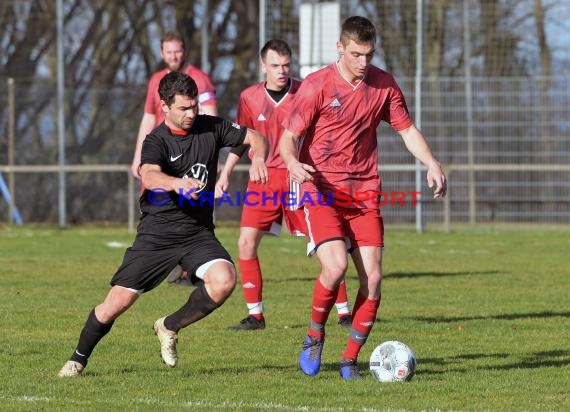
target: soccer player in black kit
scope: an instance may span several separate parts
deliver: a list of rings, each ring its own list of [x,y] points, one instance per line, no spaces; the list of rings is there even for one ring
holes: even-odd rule
[[[170,367],[175,367],[178,360],[177,349],[178,331],[203,318],[223,304],[236,286],[236,272],[231,257],[215,236],[213,220],[213,199],[206,198],[214,193],[219,151],[222,147],[236,147],[242,144],[250,145],[254,156],[250,170],[250,179],[260,183],[267,182],[267,170],[264,162],[268,151],[268,141],[258,132],[214,116],[198,115],[197,85],[192,78],[180,72],[170,72],[160,81],[159,90],[165,120],[146,137],[142,151],[140,172],[145,190],[140,199],[141,218],[133,245],[126,250],[122,263],[110,282],[111,288],[104,300],[91,311],[80,334],[78,343],[72,355],[59,372],[58,377],[77,377],[82,373],[95,346],[110,330],[116,318],[130,308],[140,295],[158,286],[177,264],[189,273],[196,287],[185,304],[173,313],[157,320],[153,327],[160,342],[162,360]]]

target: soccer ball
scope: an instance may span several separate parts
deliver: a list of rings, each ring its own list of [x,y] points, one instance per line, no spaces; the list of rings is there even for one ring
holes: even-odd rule
[[[403,343],[398,341],[387,341],[382,343],[374,349],[370,357],[369,367],[374,378],[379,382],[409,381],[415,374],[417,364],[415,355],[412,349]]]

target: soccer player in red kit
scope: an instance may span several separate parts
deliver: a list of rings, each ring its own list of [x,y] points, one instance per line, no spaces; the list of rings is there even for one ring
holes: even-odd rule
[[[321,271],[315,283],[312,302],[311,323],[301,351],[299,362],[301,370],[310,377],[319,373],[325,334],[325,325],[334,301],[336,287],[347,271],[349,252],[357,270],[360,284],[353,308],[352,328],[340,362],[340,376],[346,380],[360,379],[357,358],[369,335],[375,321],[381,298],[383,223],[377,196],[381,189],[378,165],[376,130],[382,119],[390,124],[401,136],[408,151],[427,167],[427,181],[430,188],[435,184],[434,198],[446,195],[446,180],[439,163],[432,154],[422,134],[414,125],[407,108],[402,92],[390,74],[370,64],[375,52],[376,29],[368,19],[354,15],[343,22],[338,46],[339,60],[308,76],[303,82],[297,94],[292,114],[283,121],[284,132],[280,140],[280,153],[294,181],[301,183],[302,197],[308,230],[308,243],[320,261]],[[300,136],[304,136],[301,148],[297,158],[297,143]]]
[[[158,91],[159,82],[166,74],[172,71],[179,71],[191,76],[198,86],[198,99],[200,114],[206,114],[214,116],[218,114],[217,109],[216,90],[209,76],[201,70],[185,62],[186,56],[184,39],[178,33],[167,33],[161,40],[161,49],[160,53],[163,60],[167,67],[153,74],[149,80],[147,94],[144,107],[144,111],[139,128],[135,150],[131,167],[131,172],[135,178],[140,179],[141,152],[144,140],[147,135],[165,119]],[[141,188],[141,193],[145,189]]]
[[[283,218],[287,224],[290,233],[294,235],[305,235],[306,229],[303,212],[287,206],[293,200],[282,197],[290,191],[290,182],[287,170],[280,157],[278,141],[283,131],[281,124],[293,109],[293,100],[301,82],[290,77],[291,51],[287,43],[279,39],[271,39],[263,46],[260,52],[262,70],[265,74],[266,80],[249,87],[241,92],[236,122],[258,131],[268,138],[270,145],[270,151],[266,163],[269,175],[269,183],[261,184],[250,181],[246,191],[255,194],[257,202],[246,203],[243,207],[238,244],[242,288],[249,314],[239,324],[228,328],[234,330],[256,330],[265,328],[265,323],[262,294],[263,288],[263,279],[258,254],[258,248],[264,233],[279,235]],[[216,197],[221,197],[228,187],[231,173],[241,157],[246,151],[246,146],[231,149],[216,186]],[[341,326],[350,327],[352,320],[347,299],[346,286],[343,280],[336,296],[336,305]]]

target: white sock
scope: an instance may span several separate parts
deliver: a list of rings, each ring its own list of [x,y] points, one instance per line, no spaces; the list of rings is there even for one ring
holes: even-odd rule
[[[339,315],[345,315],[350,313],[349,305],[348,302],[343,302],[345,303],[335,303],[335,305],[337,309]]]
[[[263,314],[263,302],[259,302],[255,303],[251,303],[253,304],[247,303],[247,305],[249,312],[250,315],[258,315]]]

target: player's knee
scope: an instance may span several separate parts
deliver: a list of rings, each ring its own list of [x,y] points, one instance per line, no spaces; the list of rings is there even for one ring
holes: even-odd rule
[[[118,286],[114,286],[110,291],[103,302],[96,307],[95,312],[97,318],[101,323],[106,324],[113,321],[130,307],[137,299],[139,295],[125,288]]]
[[[102,304],[96,307],[96,317],[99,322],[103,324],[108,324],[116,319],[121,314],[127,310],[130,305],[125,302],[113,302],[113,305],[106,304]]]
[[[236,285],[236,275],[235,271],[232,266],[231,269],[229,267],[221,270],[216,271],[210,274],[207,282],[212,294],[212,300],[219,301],[224,299],[230,295],[234,289]]]
[[[238,240],[238,246],[240,257],[247,256],[255,256],[256,254],[257,243],[255,239],[250,236],[248,236],[241,234]]]
[[[219,284],[220,293],[221,293],[226,297],[230,295],[234,289],[236,285],[236,277],[235,272],[230,272],[221,277]]]
[[[380,272],[376,272],[369,274],[368,278],[369,280],[370,287],[376,290],[380,290],[381,282],[381,276]]]
[[[360,284],[361,282],[361,287],[367,290],[369,294],[374,295],[379,295],[381,287],[382,276],[380,271],[374,271],[368,273],[364,275],[360,275],[361,279]]]
[[[252,242],[250,240],[243,236],[240,236],[238,240],[238,248],[240,252],[240,253],[249,249],[250,247],[251,249],[251,244]]]
[[[346,273],[349,264],[345,261],[332,261],[327,263],[323,265],[322,272],[323,276],[335,283],[339,283],[342,279]]]

